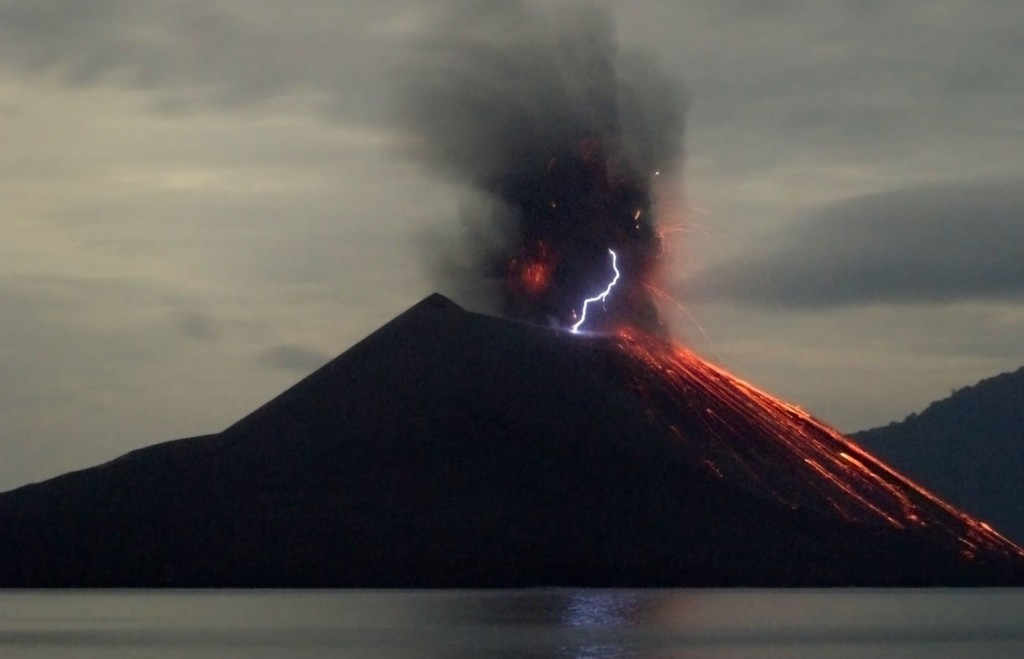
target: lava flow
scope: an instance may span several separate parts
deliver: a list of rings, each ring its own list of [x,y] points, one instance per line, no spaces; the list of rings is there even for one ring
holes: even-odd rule
[[[625,358],[621,375],[624,384],[642,398],[653,419],[673,419],[668,429],[690,453],[693,462],[713,476],[796,509],[806,509],[839,516],[853,523],[882,524],[957,545],[966,559],[979,552],[1024,557],[1024,551],[986,524],[963,513],[884,464],[834,429],[795,406],[775,398],[699,357],[695,353],[661,338],[626,328],[612,338],[615,348]]]

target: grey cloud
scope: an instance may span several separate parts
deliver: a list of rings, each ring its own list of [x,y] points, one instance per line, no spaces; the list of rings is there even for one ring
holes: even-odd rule
[[[4,449],[0,463],[0,490],[104,461],[147,443],[211,431],[233,420],[278,388],[273,372],[257,373],[243,366],[249,353],[252,337],[233,335],[232,342],[189,341],[168,319],[196,305],[190,294],[168,283],[135,278],[104,278],[92,276],[5,274],[0,279],[0,444]]]
[[[1019,145],[1018,111],[1024,89],[1020,72],[1024,67],[1021,4],[1008,0],[981,1],[943,0],[921,4],[838,1],[828,2],[751,3],[747,1],[656,5],[657,20],[631,19],[632,5],[617,5],[625,35],[655,43],[674,63],[695,97],[690,146],[718,160],[728,159],[728,169],[762,169],[791,158],[795,154],[848,161],[907,158],[921,151],[944,151],[963,157],[980,143],[997,149],[1008,140]],[[1020,158],[1007,156],[1005,160],[1016,164]]]
[[[180,303],[180,296],[163,285],[152,282],[135,282],[97,277],[6,275],[0,282],[0,355],[0,405],[7,399],[7,395],[30,391],[61,392],[72,384],[79,385],[84,381],[94,388],[119,387],[118,371],[126,363],[145,365],[157,359],[164,345],[160,337],[151,333],[150,311]]]
[[[766,250],[708,268],[696,278],[695,293],[760,305],[814,308],[881,302],[935,303],[963,299],[1024,299],[1024,180],[995,183],[955,184],[903,190],[851,199],[826,208],[763,242]]]
[[[261,365],[275,369],[294,371],[308,373],[325,364],[331,358],[324,353],[296,344],[278,344],[266,350],[259,355],[258,361]]]
[[[920,138],[939,124],[992,135],[995,142],[1016,122],[1017,112],[999,110],[1024,93],[1024,38],[1019,3],[1012,0],[935,0],[927,5],[852,0],[823,3],[797,0],[769,3],[740,0],[685,3],[642,3],[622,0],[608,2],[631,41],[653,45],[688,83],[698,100],[694,109],[710,134],[717,125],[730,130],[714,137],[717,152],[735,147],[738,165],[768,161],[788,149],[840,152],[852,157],[882,152],[900,135],[903,142]],[[455,1],[416,3],[411,0],[324,2],[309,1],[233,0],[163,2],[115,0],[0,0],[0,67],[35,75],[45,72],[76,86],[108,83],[153,90],[155,106],[170,110],[207,105],[234,107],[293,93],[319,96],[327,113],[357,120],[378,120],[391,109],[386,73],[402,63],[430,20]],[[751,134],[776,137],[770,155],[742,148]]]
[[[96,461],[96,456],[116,454],[110,436],[131,434],[134,424],[128,424],[120,433],[101,428],[121,399],[137,399],[147,388],[133,385],[128,378],[135,371],[152,371],[168,344],[149,334],[144,312],[136,313],[140,305],[158,298],[167,299],[167,292],[156,287],[111,280],[65,277],[4,276],[0,281],[0,435],[5,448],[0,465],[0,490],[25,482],[25,478],[39,478]],[[93,434],[93,444],[80,440]]]
[[[214,340],[220,338],[222,331],[220,323],[210,315],[199,311],[192,310],[190,311],[181,311],[175,314],[174,322],[175,326],[184,337],[196,340]]]
[[[388,29],[388,19],[408,6],[405,2],[389,3],[385,11],[373,2],[322,3],[232,2],[201,2],[186,0],[172,3],[114,0],[79,2],[72,0],[0,0],[0,66],[27,74],[49,74],[70,85],[114,84],[154,91],[158,108],[177,109],[200,105],[233,106],[263,101],[287,93],[320,94],[331,112],[371,117],[381,98],[379,77],[402,33]]]

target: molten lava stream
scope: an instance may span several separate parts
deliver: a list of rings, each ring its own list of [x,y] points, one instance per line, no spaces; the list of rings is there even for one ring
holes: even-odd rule
[[[669,428],[692,452],[693,457],[710,473],[789,506],[836,513],[854,523],[877,523],[957,542],[968,556],[979,546],[1000,553],[1024,556],[1024,551],[988,526],[953,507],[878,460],[843,435],[793,405],[780,400],[698,357],[695,353],[666,340],[626,328],[616,335],[615,345],[632,365],[625,368],[631,387],[643,397],[653,417],[685,420],[686,434],[674,426]]]

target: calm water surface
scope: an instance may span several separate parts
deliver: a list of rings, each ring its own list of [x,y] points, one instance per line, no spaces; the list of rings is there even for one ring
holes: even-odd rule
[[[548,590],[500,591],[0,591],[0,658],[35,659],[58,657],[150,658],[381,657],[404,659],[435,657],[606,657],[823,658],[839,657],[916,658],[1024,658],[1024,590]]]

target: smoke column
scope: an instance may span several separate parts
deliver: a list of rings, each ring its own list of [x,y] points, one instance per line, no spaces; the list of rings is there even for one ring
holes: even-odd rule
[[[467,229],[458,249],[441,248],[439,270],[454,293],[512,318],[567,327],[578,321],[582,302],[608,284],[608,249],[615,249],[622,278],[613,295],[588,311],[588,329],[607,329],[625,325],[657,332],[663,329],[647,285],[655,275],[661,246],[652,206],[652,181],[671,172],[682,146],[686,96],[680,84],[664,72],[654,58],[641,54],[623,55],[618,52],[609,15],[589,5],[553,3],[549,7],[517,1],[464,3],[449,11],[419,48],[403,79],[403,104],[407,126],[417,137],[416,155],[430,171],[442,174],[476,192],[461,212]]]

